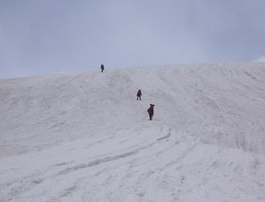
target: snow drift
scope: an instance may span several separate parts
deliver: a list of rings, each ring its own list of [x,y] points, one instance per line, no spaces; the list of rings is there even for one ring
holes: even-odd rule
[[[218,202],[231,201],[236,202],[265,201],[265,88],[265,63],[250,63],[248,64],[206,64],[137,68],[99,72],[92,72],[72,75],[68,74],[61,74],[39,77],[0,80],[0,201],[40,202],[55,201],[133,201],[156,202],[167,201],[213,201]],[[149,121],[146,110],[151,102],[155,104],[154,121]],[[141,101],[136,100],[137,89],[142,89],[143,96]]]

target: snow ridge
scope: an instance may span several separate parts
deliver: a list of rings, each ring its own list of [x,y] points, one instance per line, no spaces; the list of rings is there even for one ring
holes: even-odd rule
[[[145,202],[156,201],[214,201],[218,202],[231,201],[236,202],[265,201],[265,119],[265,63],[249,63],[247,64],[203,64],[136,68],[99,72],[92,72],[80,74],[61,74],[39,77],[0,80],[0,202],[17,201],[23,202],[34,201],[42,202],[53,201],[141,201]],[[146,110],[151,102],[155,104],[154,121],[149,121]],[[136,100],[136,93],[139,88],[143,94],[141,102]]]

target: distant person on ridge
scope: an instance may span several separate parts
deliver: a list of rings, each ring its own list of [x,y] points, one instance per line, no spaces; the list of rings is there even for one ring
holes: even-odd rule
[[[101,70],[102,74],[104,70],[104,65],[102,63],[101,65]]]
[[[139,89],[137,93],[137,101],[138,99],[141,100],[142,93],[140,89]]]
[[[150,106],[147,110],[147,111],[149,115],[149,120],[151,121],[153,117],[154,113],[154,107],[155,105],[154,104],[150,104]]]

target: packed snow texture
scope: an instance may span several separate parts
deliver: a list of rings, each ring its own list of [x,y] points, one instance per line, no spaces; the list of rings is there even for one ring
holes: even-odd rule
[[[21,78],[0,81],[0,202],[156,202],[265,202],[265,63],[249,63],[247,64],[206,64],[137,68],[130,68],[119,70],[110,70],[77,74],[59,74],[41,77]],[[154,120],[150,122],[146,111],[150,104],[155,104]],[[142,101],[135,100],[138,89],[143,91]]]

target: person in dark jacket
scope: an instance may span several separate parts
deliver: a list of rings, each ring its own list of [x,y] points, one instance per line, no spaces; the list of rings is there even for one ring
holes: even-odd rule
[[[137,93],[137,101],[138,99],[141,100],[142,93],[140,89],[139,89]]]
[[[147,110],[147,111],[149,115],[149,120],[151,121],[153,117],[154,113],[154,107],[155,105],[154,104],[150,104],[150,106]]]
[[[104,70],[104,65],[102,63],[101,65],[101,70],[102,74]]]

